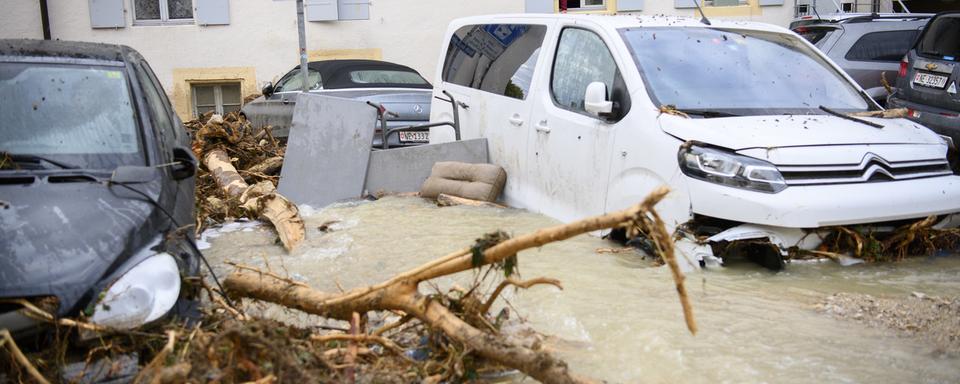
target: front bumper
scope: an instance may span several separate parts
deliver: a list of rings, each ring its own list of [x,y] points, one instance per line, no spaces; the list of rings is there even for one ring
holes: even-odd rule
[[[956,145],[960,146],[960,112],[933,107],[904,100],[891,95],[888,100],[888,108],[906,108],[912,111],[906,118],[919,123],[942,135],[951,137]]]
[[[792,186],[776,194],[763,193],[737,189],[688,178],[693,213],[739,222],[787,228],[815,228],[827,226],[860,224],[922,218],[932,215],[960,213],[960,176],[945,176],[910,180],[849,184],[802,186]]]

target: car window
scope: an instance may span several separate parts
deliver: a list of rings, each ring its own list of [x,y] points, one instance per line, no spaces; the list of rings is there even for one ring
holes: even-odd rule
[[[561,107],[577,112],[587,114],[584,107],[584,99],[586,88],[590,83],[599,81],[606,84],[609,99],[618,71],[616,64],[609,50],[600,37],[593,32],[577,28],[567,28],[562,31],[555,58],[551,80],[551,90],[554,101]]]
[[[918,52],[922,55],[935,57],[946,60],[960,60],[960,15],[949,15],[935,18],[927,27],[925,32],[918,45]]]
[[[302,90],[302,77],[299,69],[294,69],[281,79],[276,86],[274,92],[296,92]],[[308,78],[309,90],[316,90],[321,88],[321,77],[318,71],[308,68]]]
[[[409,84],[424,85],[429,83],[416,72],[392,70],[357,70],[355,71],[350,71],[349,75],[352,82],[360,84],[378,83],[385,84]]]
[[[792,30],[802,37],[811,43],[820,47],[819,43],[824,40],[824,38],[831,34],[836,28],[825,27],[821,28],[811,27],[800,27]]]
[[[919,31],[915,30],[903,30],[901,31],[888,31],[868,33],[862,36],[857,40],[846,54],[845,59],[853,61],[876,61],[899,62],[910,48],[916,37]]]
[[[138,124],[124,67],[25,63],[0,63],[0,136],[0,150],[18,154],[42,155],[90,169],[112,169],[120,165],[144,165],[146,160],[141,149]]]
[[[870,107],[866,99],[839,69],[829,64],[817,51],[792,34],[750,30],[690,27],[645,27],[620,30],[642,75],[648,92],[659,107],[669,105],[679,109],[707,110],[735,114],[809,113],[823,114],[819,106],[846,111],[863,111]]]
[[[164,106],[164,100],[159,92],[146,74],[145,69],[141,66],[137,73],[140,84],[144,94],[147,108],[150,114],[150,119],[154,130],[160,138],[159,143],[162,152],[161,156],[166,156],[169,152],[171,143],[174,139],[173,124],[169,114],[167,110]]]
[[[467,25],[458,29],[451,38],[446,55],[442,75],[443,81],[513,98],[524,99],[529,94],[535,66],[546,31],[546,27],[541,25],[513,24]]]

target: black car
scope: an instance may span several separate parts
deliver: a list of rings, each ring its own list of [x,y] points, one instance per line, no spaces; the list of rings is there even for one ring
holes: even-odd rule
[[[414,69],[395,63],[373,60],[326,60],[308,63],[308,88],[310,93],[366,101],[380,105],[390,112],[386,118],[387,129],[424,124],[429,121],[433,86]],[[303,87],[302,75],[298,64],[274,84],[270,84],[263,89],[263,96],[243,106],[242,113],[256,126],[271,125],[276,136],[287,137],[291,125],[295,103]],[[387,138],[387,147],[403,147],[429,143],[429,129],[423,128],[408,131],[390,132]],[[382,148],[381,125],[374,128],[373,148]]]
[[[58,316],[79,317],[110,328],[129,329],[159,319],[193,301],[190,286],[185,280],[198,275],[199,257],[192,245],[192,229],[179,227],[193,222],[196,160],[189,148],[190,139],[150,67],[139,53],[126,46],[87,43],[33,40],[0,40],[0,261],[0,326],[22,336],[45,328],[23,313],[22,298]]]
[[[897,91],[888,98],[888,106],[892,108],[908,108],[908,118],[922,124],[940,134],[951,138],[955,146],[960,146],[960,87],[960,30],[960,11],[950,11],[937,14],[927,24],[912,47],[901,61],[897,81]]]

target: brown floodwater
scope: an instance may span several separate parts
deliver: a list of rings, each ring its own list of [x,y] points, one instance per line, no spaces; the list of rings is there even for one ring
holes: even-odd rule
[[[694,337],[686,329],[668,268],[656,267],[636,253],[597,253],[596,249],[618,247],[616,243],[586,235],[519,253],[519,267],[523,278],[543,276],[561,279],[565,290],[543,286],[504,295],[515,311],[536,330],[561,340],[559,353],[577,373],[613,382],[684,383],[960,383],[960,357],[917,339],[818,313],[814,305],[836,292],[853,292],[885,297],[902,297],[918,291],[930,296],[960,296],[960,255],[913,259],[898,263],[842,267],[830,261],[789,264],[784,272],[774,273],[748,263],[731,263],[725,267],[694,272],[686,278],[700,332]],[[442,255],[467,246],[484,233],[502,229],[514,236],[559,223],[551,218],[521,210],[469,207],[438,207],[423,199],[408,197],[388,197],[378,201],[337,204],[321,210],[302,208],[307,228],[306,242],[291,254],[285,254],[270,227],[235,223],[204,234],[209,247],[204,251],[221,276],[233,268],[223,263],[229,261],[271,269],[327,291],[376,283]],[[261,312],[295,323],[315,324],[316,318],[265,305]],[[438,281],[439,289],[472,281],[471,272]],[[330,222],[330,233],[317,228]]]

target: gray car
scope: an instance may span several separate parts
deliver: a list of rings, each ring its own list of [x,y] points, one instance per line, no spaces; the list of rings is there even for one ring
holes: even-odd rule
[[[928,14],[902,14],[894,16],[871,15],[848,18],[833,22],[824,22],[796,27],[793,30],[815,45],[835,62],[846,72],[873,98],[881,104],[885,104],[888,93],[882,79],[886,77],[888,83],[892,85],[901,59],[911,47],[917,36],[932,15]]]
[[[386,117],[388,128],[423,124],[429,121],[432,92],[432,85],[413,69],[399,64],[372,60],[327,60],[308,63],[308,80],[310,93],[361,100],[384,106],[389,113]],[[243,107],[242,112],[255,125],[270,125],[274,127],[274,134],[281,137],[288,135],[297,98],[302,91],[302,77],[298,65],[282,77],[275,85],[271,84],[263,88],[263,95]],[[400,147],[424,144],[429,141],[429,130],[425,128],[411,131],[391,132],[387,138],[388,147]],[[373,148],[382,148],[382,140],[379,123],[375,128]]]
[[[960,83],[960,16],[960,11],[950,11],[938,14],[930,21],[901,63],[897,81],[897,91],[889,97],[888,106],[908,108],[908,117],[953,140],[954,145],[960,145]]]

